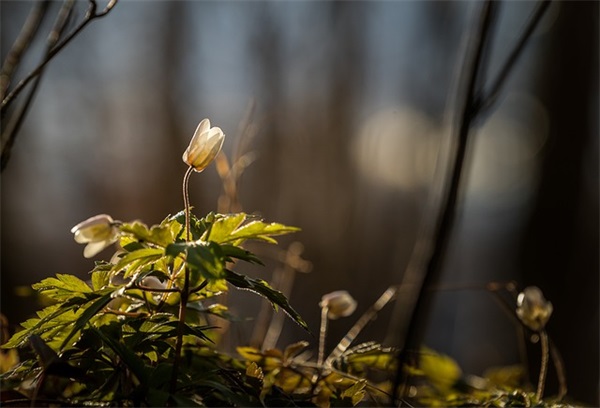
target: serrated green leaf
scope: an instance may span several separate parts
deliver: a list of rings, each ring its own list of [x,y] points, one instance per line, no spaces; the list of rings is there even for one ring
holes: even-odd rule
[[[144,248],[125,254],[112,269],[111,273],[117,273],[124,270],[124,274],[123,277],[126,278],[131,276],[138,272],[144,267],[157,261],[164,255],[164,250],[160,248]]]
[[[150,374],[149,370],[147,370],[143,360],[122,343],[104,334],[102,331],[92,327],[91,330],[119,356],[127,366],[131,372],[135,375],[141,384],[147,384]]]
[[[191,240],[198,240],[202,236],[214,219],[214,214],[210,212],[207,216],[200,220],[195,215],[190,213],[190,224]],[[178,233],[175,237],[175,240],[185,239],[184,233],[185,233],[185,211],[181,211],[176,214],[168,218],[171,221],[176,221],[181,227]]]
[[[260,240],[271,243],[277,243],[277,241],[271,237],[299,231],[300,229],[296,227],[292,227],[277,223],[267,223],[256,220],[258,221],[253,221],[241,226],[230,234],[229,237],[222,241],[222,243],[232,243],[235,245],[239,245],[244,241],[250,239]]]
[[[263,280],[251,278],[250,277],[238,274],[230,270],[226,269],[226,274],[225,279],[231,284],[239,289],[248,290],[258,294],[264,297],[271,302],[274,307],[277,306],[281,307],[294,321],[307,331],[309,331],[307,324],[302,318],[291,306],[283,293],[272,288]]]
[[[83,328],[88,323],[90,319],[100,312],[112,299],[113,292],[108,292],[96,300],[88,307],[83,311],[79,317],[75,322],[70,332],[63,341],[60,349],[64,348],[72,337]]]
[[[155,225],[149,228],[144,224],[138,221],[133,221],[135,222],[122,224],[120,227],[121,231],[133,235],[139,242],[147,242],[164,247],[170,243],[174,242],[175,238],[170,223],[175,221],[164,221],[159,225]]]
[[[251,263],[255,264],[264,265],[264,263],[255,255],[251,252],[246,250],[243,248],[229,244],[222,244],[221,247],[224,255],[230,260],[235,259],[239,259]]]
[[[341,358],[344,361],[341,363],[347,365],[351,371],[361,373],[369,369],[374,369],[388,371],[395,371],[397,356],[395,348],[383,347],[379,344],[375,342],[366,342],[358,345],[346,351]]]
[[[197,270],[204,279],[213,280],[223,279],[225,275],[225,258],[219,245],[213,242],[203,243],[197,240],[194,244],[187,247],[187,253],[186,260],[188,265],[192,271]]]
[[[208,230],[204,234],[203,240],[208,241],[212,241],[217,243],[221,243],[227,241],[231,234],[246,220],[246,213],[238,213],[236,214],[222,215],[216,218]]]
[[[66,304],[58,304],[47,307],[42,310],[37,312],[38,318],[29,319],[20,325],[25,329],[14,334],[8,342],[0,347],[5,349],[21,347],[25,344],[30,335],[35,334],[41,335],[57,327],[62,327],[74,320],[75,313],[73,310],[77,305],[64,303]],[[64,314],[68,314],[68,317],[65,318]]]
[[[57,301],[63,301],[71,298],[74,296],[81,297],[83,293],[89,293],[93,291],[85,282],[75,276],[66,274],[57,274],[55,278],[47,278],[38,283],[32,285],[32,288],[36,290],[41,294]]]

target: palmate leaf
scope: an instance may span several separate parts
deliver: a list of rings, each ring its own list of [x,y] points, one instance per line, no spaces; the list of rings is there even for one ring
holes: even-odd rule
[[[176,236],[181,227],[176,220],[174,220],[167,218],[159,225],[155,225],[149,228],[144,224],[138,221],[122,224],[120,227],[121,231],[125,233],[130,234],[138,241],[142,243],[145,242],[164,247],[175,241]]]
[[[307,331],[309,331],[307,324],[302,318],[291,306],[284,294],[270,287],[268,283],[260,279],[256,279],[246,276],[238,274],[228,269],[226,269],[225,279],[232,285],[240,289],[252,291],[264,297],[270,301],[275,308],[278,306],[282,308],[294,321]]]
[[[255,220],[242,225],[242,222],[247,219],[247,215],[242,213],[233,215],[228,218],[219,220],[205,233],[206,239],[217,242],[221,244],[230,243],[236,246],[240,245],[246,240],[253,239],[275,244],[277,241],[271,236],[277,236],[299,231],[299,228],[276,223],[266,223],[260,220]],[[235,228],[231,228],[237,224]],[[241,216],[245,217],[242,220]]]
[[[92,292],[92,289],[85,282],[73,275],[61,274],[57,274],[55,279],[54,277],[44,279],[40,282],[32,285],[32,288],[38,291],[39,293],[49,297],[57,301],[63,301],[71,298],[75,296],[80,297],[86,297],[82,294]]]
[[[46,338],[46,333],[53,331],[58,331],[75,320],[77,316],[76,310],[78,306],[75,302],[65,302],[67,303],[52,305],[47,307],[37,313],[39,317],[30,319],[20,324],[24,329],[14,334],[7,343],[0,347],[7,349],[21,347],[26,344],[28,339],[32,334],[36,334]],[[86,302],[83,299],[77,298],[79,301]]]

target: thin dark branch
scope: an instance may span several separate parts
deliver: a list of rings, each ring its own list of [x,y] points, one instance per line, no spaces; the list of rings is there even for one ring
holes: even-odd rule
[[[2,133],[2,148],[0,158],[0,170],[4,170],[9,160],[14,142],[31,104],[39,86],[43,73],[43,69],[35,80],[24,102],[18,112],[14,113],[6,127]],[[68,21],[73,9],[75,2],[74,0],[66,0],[60,10],[54,25],[47,38],[46,47],[46,55],[53,49],[65,30]]]
[[[514,48],[502,66],[497,76],[490,86],[488,91],[481,92],[477,99],[478,110],[482,113],[493,105],[497,99],[504,84],[518,59],[522,53],[524,48],[549,6],[551,2],[550,0],[541,0],[537,5],[531,16]]]
[[[431,238],[431,247],[425,271],[416,271],[417,276],[409,276],[410,284],[414,291],[418,294],[406,312],[409,316],[403,336],[398,357],[398,366],[393,388],[394,402],[398,401],[398,389],[406,380],[403,368],[409,359],[407,350],[417,349],[419,340],[419,325],[426,314],[426,307],[425,296],[427,290],[439,275],[446,250],[455,215],[464,161],[467,150],[471,125],[475,116],[474,107],[476,88],[481,73],[480,66],[484,50],[489,42],[489,31],[494,13],[494,4],[493,0],[489,0],[483,4],[480,17],[465,56],[462,74],[463,93],[464,99],[460,108],[457,130],[457,143],[452,160],[451,174],[446,189],[441,198],[440,214]]]
[[[41,23],[48,9],[49,1],[35,2],[17,38],[9,51],[1,69],[0,76],[0,91],[1,97],[3,100],[14,73],[20,64],[23,54],[29,49],[33,39],[38,31]]]
[[[30,81],[41,73],[44,68],[52,59],[58,53],[70,42],[93,20],[103,17],[111,11],[119,0],[111,0],[102,12],[97,12],[97,6],[95,0],[89,0],[89,5],[88,10],[84,19],[70,34],[52,48],[41,63],[23,79],[15,87],[3,100],[0,109],[3,112],[11,102],[23,89]]]

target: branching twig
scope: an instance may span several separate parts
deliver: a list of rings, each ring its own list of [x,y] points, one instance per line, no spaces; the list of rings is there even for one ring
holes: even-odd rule
[[[464,99],[460,107],[456,138],[457,144],[452,158],[450,178],[442,197],[438,221],[433,228],[433,234],[429,243],[430,247],[425,249],[424,255],[428,257],[425,270],[417,270],[405,277],[414,291],[416,295],[409,304],[404,304],[409,308],[405,312],[409,316],[401,333],[400,352],[398,358],[398,366],[393,391],[395,402],[397,398],[399,385],[405,382],[405,374],[403,368],[408,359],[407,350],[418,348],[418,324],[424,315],[425,295],[426,290],[439,274],[455,215],[455,211],[463,168],[463,163],[466,155],[471,125],[475,116],[474,105],[476,91],[475,87],[479,80],[481,59],[488,40],[489,30],[493,15],[494,3],[490,0],[483,5],[480,19],[471,39],[465,58],[462,72],[464,88]]]
[[[9,51],[3,64],[0,74],[0,95],[3,100],[13,75],[20,63],[23,55],[28,49],[32,41],[39,29],[41,23],[48,9],[49,1],[35,2],[17,38]]]
[[[400,349],[397,373],[394,386],[394,397],[397,396],[399,385],[404,382],[403,366],[407,359],[407,351],[418,346],[418,325],[425,313],[426,306],[424,296],[427,289],[438,278],[454,218],[463,169],[463,165],[468,145],[470,130],[475,119],[479,117],[485,108],[489,108],[495,101],[500,90],[518,58],[522,53],[524,47],[548,6],[548,0],[542,0],[517,44],[509,55],[498,76],[493,82],[489,92],[484,96],[480,89],[484,76],[485,51],[489,46],[489,33],[497,5],[492,0],[488,0],[483,6],[479,24],[466,55],[462,73],[462,83],[464,87],[458,91],[464,93],[464,99],[460,107],[456,138],[457,144],[451,158],[451,174],[439,203],[439,213],[431,229],[424,229],[425,235],[419,240],[402,284],[412,292],[403,305],[407,310],[402,311],[407,318],[400,322],[401,328],[399,333]],[[426,266],[422,269],[423,261]],[[426,234],[431,234],[429,239]]]
[[[4,170],[9,159],[14,141],[19,130],[36,93],[44,71],[42,69],[36,78],[22,106],[11,118],[2,133],[1,170]],[[45,55],[48,55],[55,46],[62,35],[65,29],[75,3],[74,0],[66,0],[63,4],[59,12],[55,23],[47,39],[46,50]]]
[[[0,116],[4,117],[6,111],[10,104],[25,88],[32,80],[35,80],[22,106],[14,115],[6,126],[2,133],[1,160],[0,171],[4,170],[8,162],[16,137],[34,97],[40,82],[43,73],[46,66],[53,58],[60,51],[88,24],[95,19],[105,16],[116,4],[118,0],[110,0],[102,12],[97,12],[97,6],[95,0],[89,0],[89,5],[88,10],[84,19],[74,30],[61,41],[59,41],[63,33],[75,2],[74,0],[66,0],[60,11],[56,22],[47,39],[47,47],[42,62],[32,71],[16,85],[14,89],[5,96],[4,88],[2,93],[3,99],[0,108]]]
[[[41,73],[44,68],[52,59],[58,53],[70,42],[91,22],[96,19],[103,17],[109,13],[114,7],[117,4],[118,0],[110,0],[106,7],[101,12],[97,12],[97,5],[95,0],[89,0],[88,10],[84,19],[70,34],[57,44],[48,52],[43,60],[39,65],[17,84],[13,90],[4,98],[0,107],[0,111],[4,111],[11,102],[23,89],[30,81]]]
[[[533,12],[520,37],[512,51],[506,60],[492,84],[486,92],[481,92],[477,99],[477,105],[480,114],[493,105],[497,99],[501,89],[519,57],[522,53],[525,46],[542,17],[550,4],[550,0],[541,0]]]

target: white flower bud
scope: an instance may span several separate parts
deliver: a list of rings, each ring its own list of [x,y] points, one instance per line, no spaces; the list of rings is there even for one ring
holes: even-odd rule
[[[221,149],[225,135],[219,127],[210,127],[210,123],[209,119],[203,119],[198,126],[189,145],[182,156],[183,161],[190,166],[194,168],[195,171],[200,172],[204,170],[214,159]]]
[[[528,286],[517,296],[517,307],[516,312],[518,317],[526,326],[535,331],[539,331],[544,328],[552,313],[553,307],[551,303],[545,299],[541,290],[535,286]]]
[[[118,240],[120,231],[116,228],[116,224],[111,217],[105,214],[101,214],[90,218],[78,224],[71,229],[71,233],[73,233],[75,241],[82,244],[87,244],[84,250],[84,257],[91,258]]]
[[[331,292],[323,296],[319,305],[322,308],[327,308],[327,317],[332,320],[351,315],[356,310],[357,304],[356,300],[345,290]]]

